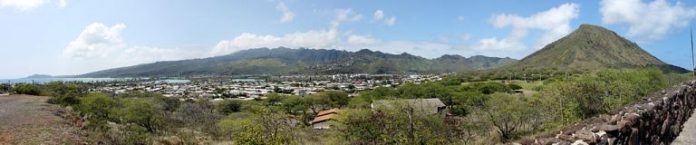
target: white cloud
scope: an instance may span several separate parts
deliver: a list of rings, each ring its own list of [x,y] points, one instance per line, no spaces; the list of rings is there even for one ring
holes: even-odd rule
[[[466,41],[470,40],[471,38],[471,34],[467,33],[464,33],[463,35],[462,33],[461,40]]]
[[[92,23],[86,27],[76,39],[69,43],[69,44],[64,50],[63,54],[67,56],[67,57],[80,59],[98,57],[106,57],[107,53],[116,47],[121,47],[122,43],[122,39],[120,37],[120,32],[127,27],[123,24],[117,24],[113,26],[109,27],[101,23]]]
[[[317,31],[297,32],[283,35],[284,36],[264,35],[260,35],[249,33],[243,33],[231,40],[223,40],[218,43],[211,53],[214,55],[220,55],[234,52],[245,49],[266,47],[271,48],[281,47],[298,48],[302,47],[313,48],[327,48],[337,43],[338,39],[338,33],[336,29],[331,29],[327,30]]]
[[[19,11],[28,11],[34,9],[43,5],[51,2],[54,1],[59,8],[63,8],[67,6],[67,1],[65,0],[0,0],[0,8],[13,8]]]
[[[350,35],[347,40],[348,43],[352,45],[368,45],[376,43],[377,41],[379,41],[374,38],[368,36],[354,35]]]
[[[332,28],[334,28],[338,27],[341,23],[348,22],[353,22],[360,21],[363,17],[362,15],[355,12],[351,9],[338,9],[334,11],[336,11],[336,15],[335,19],[331,22]]]
[[[522,50],[526,49],[526,47],[523,43],[516,39],[506,38],[502,39],[494,38],[496,37],[492,38],[487,38],[479,40],[478,44],[474,47],[474,49],[483,50],[510,50],[508,51]]]
[[[384,23],[386,25],[391,26],[395,24],[396,22],[396,17],[394,16],[392,16],[388,18],[385,15],[384,11],[380,9],[379,9],[375,11],[373,15],[374,20],[377,21]]]
[[[480,41],[480,49],[519,49],[526,48],[523,43],[519,42],[522,38],[526,37],[529,30],[532,29],[543,30],[542,35],[534,47],[538,49],[554,41],[571,32],[570,21],[578,17],[579,9],[579,5],[572,3],[567,3],[550,9],[546,11],[540,12],[528,17],[523,17],[512,14],[502,14],[494,16],[490,20],[493,25],[498,28],[512,27],[512,32],[508,37],[503,39],[491,38],[487,38]]]
[[[212,55],[222,55],[232,53],[240,50],[265,47],[270,48],[284,47],[293,48],[334,48],[339,46],[344,41],[348,41],[348,43],[373,43],[374,39],[368,37],[356,35],[345,40],[341,40],[343,39],[338,29],[341,24],[348,22],[354,22],[362,20],[363,16],[350,9],[337,9],[335,17],[330,23],[330,28],[323,30],[313,30],[302,32],[297,32],[281,35],[283,36],[271,35],[267,35],[248,33],[243,33],[230,40],[222,40],[216,45],[210,53]]]
[[[602,0],[600,3],[600,10],[603,23],[610,24],[624,24],[629,26],[628,35],[642,37],[654,40],[660,39],[669,32],[688,26],[689,21],[696,16],[696,9],[691,7],[687,7],[678,2],[671,4],[664,0],[657,0],[647,3],[640,0]]]
[[[396,22],[396,17],[393,16],[387,19],[385,19],[384,23],[389,26],[391,26],[395,24]]]
[[[63,49],[63,55],[72,65],[79,72],[84,73],[84,72],[115,67],[132,65],[157,61],[185,59],[189,58],[202,57],[205,53],[193,50],[173,49],[169,49],[153,47],[139,46],[130,46],[125,43],[120,34],[126,28],[126,24],[116,24],[112,26],[107,26],[101,23],[92,23],[83,30],[78,37],[69,43],[67,47]]]
[[[373,15],[373,18],[376,20],[380,20],[384,18],[384,12],[381,10],[376,10]]]
[[[280,22],[289,22],[293,20],[295,16],[294,12],[291,11],[285,4],[286,3],[280,2],[276,7],[276,9],[282,12],[282,16],[280,20]]]
[[[330,23],[329,28],[322,30],[313,30],[301,32],[297,32],[280,35],[265,35],[249,33],[243,33],[230,40],[221,40],[210,53],[213,55],[223,55],[246,49],[263,47],[270,48],[284,47],[293,48],[337,49],[355,51],[363,48],[367,48],[384,52],[393,53],[400,53],[407,52],[412,54],[416,54],[427,57],[436,57],[444,53],[451,52],[451,46],[445,43],[441,43],[425,41],[384,41],[370,36],[354,34],[349,31],[346,32],[340,31],[338,26],[344,23],[360,21],[364,16],[355,12],[350,9],[337,9],[335,17]],[[380,17],[380,12],[376,12],[375,18]]]
[[[58,7],[63,8],[65,8],[67,5],[67,0],[58,0],[58,4],[57,2]]]
[[[0,6],[1,8],[10,7],[14,8],[20,11],[25,11],[33,9],[46,3],[48,1],[46,0],[0,0]]]

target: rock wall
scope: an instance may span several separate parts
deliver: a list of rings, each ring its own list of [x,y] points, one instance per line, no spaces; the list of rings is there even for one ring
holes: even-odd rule
[[[637,145],[646,144],[651,145],[670,144],[680,133],[684,123],[690,116],[696,106],[696,81],[691,81],[673,87],[654,94],[635,104],[627,106],[609,115],[603,115],[598,117],[587,119],[576,125],[568,126],[558,133],[539,136],[531,139],[524,139],[514,144],[549,145],[553,144],[560,145],[582,145],[586,144],[609,145]]]

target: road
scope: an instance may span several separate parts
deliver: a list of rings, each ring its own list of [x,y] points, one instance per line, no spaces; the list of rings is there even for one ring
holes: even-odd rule
[[[696,145],[696,112],[694,112],[684,125],[684,127],[679,135],[671,144],[672,145]]]
[[[0,96],[0,145],[10,145],[39,144],[43,145],[76,144],[80,144],[85,140],[83,136],[79,135],[80,129],[69,124],[69,122],[58,116],[64,109],[56,105],[45,103],[49,97],[20,95],[7,95],[5,96]]]

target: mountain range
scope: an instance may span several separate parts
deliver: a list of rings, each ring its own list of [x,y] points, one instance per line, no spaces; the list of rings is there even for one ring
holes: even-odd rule
[[[228,75],[239,75],[262,74],[276,75],[285,74],[329,74],[346,73],[397,74],[420,73],[436,73],[457,72],[471,70],[491,69],[499,66],[516,62],[517,60],[509,58],[490,57],[478,55],[467,58],[459,55],[446,55],[433,59],[429,59],[405,53],[399,54],[392,54],[364,49],[354,52],[339,50],[315,49],[308,49],[304,48],[294,49],[279,47],[281,48],[260,48],[243,50],[227,55],[207,58],[173,61],[165,61],[111,69],[84,74],[79,77],[158,77],[181,76]]]
[[[161,77],[243,75],[250,75],[265,74],[272,75],[295,74],[336,74],[343,73],[398,74],[421,73],[442,73],[494,69],[494,71],[513,71],[518,72],[539,71],[585,72],[610,68],[618,69],[655,67],[666,72],[688,72],[688,70],[665,63],[641,48],[635,43],[622,37],[614,32],[599,26],[587,24],[581,24],[575,31],[535,52],[519,61],[511,58],[490,57],[478,55],[467,58],[459,55],[446,55],[433,59],[429,59],[405,53],[399,54],[392,54],[364,49],[353,52],[343,50],[309,49],[303,48],[297,49],[283,48],[259,48],[243,50],[227,55],[206,58],[174,61],[165,61],[105,70],[79,75],[79,77]]]

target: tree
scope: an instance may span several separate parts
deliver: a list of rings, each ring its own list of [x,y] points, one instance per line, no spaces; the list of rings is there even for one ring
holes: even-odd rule
[[[497,131],[501,136],[503,141],[509,141],[516,138],[523,131],[525,123],[534,118],[535,114],[531,108],[534,106],[529,106],[526,101],[519,98],[519,97],[501,93],[497,93],[490,96],[490,97],[486,102],[486,106],[485,113],[488,117],[489,121],[494,125]]]
[[[162,97],[158,97],[159,103],[160,101],[160,106],[163,108],[161,109],[167,113],[172,112],[174,112],[181,104],[181,100],[180,102],[179,98]]]
[[[340,91],[327,91],[319,93],[319,96],[323,99],[324,99],[328,106],[336,108],[338,107],[342,107],[347,106],[349,101],[350,101],[350,98],[348,98],[348,94],[346,92]]]
[[[91,93],[81,99],[80,104],[77,108],[82,114],[87,115],[90,122],[89,126],[93,128],[100,129],[107,129],[105,125],[107,121],[112,119],[116,116],[113,115],[113,109],[118,105],[116,100],[104,94],[100,93]]]
[[[275,93],[271,93],[266,95],[266,99],[267,105],[279,105],[281,103],[283,96],[279,94]]]
[[[237,100],[227,100],[220,102],[217,106],[217,110],[224,115],[228,115],[231,113],[237,112],[241,111],[242,103],[241,101]]]
[[[10,92],[9,91],[11,90],[11,86],[8,84],[0,84],[0,93]]]
[[[138,98],[130,98],[123,101],[123,107],[116,110],[117,115],[118,113],[119,120],[125,123],[132,123],[140,126],[144,128],[151,133],[155,133],[159,130],[164,126],[164,115],[161,108],[158,106]]]
[[[239,113],[234,113],[220,121],[218,124],[219,127],[232,133],[232,138],[235,144],[254,144],[263,145],[286,144],[292,144],[295,140],[293,133],[293,128],[287,115],[282,112],[275,111],[267,107],[256,106],[252,108],[252,113],[247,113],[243,112]]]
[[[466,144],[473,135],[462,127],[470,127],[467,123],[455,121],[445,121],[444,117],[439,114],[427,114],[419,111],[405,104],[395,104],[393,107],[380,109],[374,112],[368,109],[351,109],[343,110],[337,121],[334,124],[333,136],[336,137],[336,144]]]

